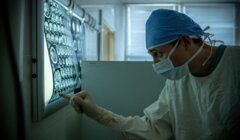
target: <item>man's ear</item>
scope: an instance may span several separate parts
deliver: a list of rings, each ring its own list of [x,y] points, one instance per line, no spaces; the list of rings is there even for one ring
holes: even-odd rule
[[[183,45],[181,45],[185,48],[183,49],[189,50],[187,49],[191,49],[191,47],[192,43],[193,43],[191,38],[190,37],[185,35],[186,36],[182,36],[181,39],[181,41]]]

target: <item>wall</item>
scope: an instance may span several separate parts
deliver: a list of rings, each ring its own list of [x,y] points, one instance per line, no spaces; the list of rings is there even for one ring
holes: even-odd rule
[[[236,43],[239,47],[240,45],[240,24],[239,20],[236,21],[238,21],[237,24],[237,30],[236,35],[237,33],[236,42]],[[236,19],[239,19],[240,19],[240,3],[238,3],[236,7],[237,12]]]
[[[9,36],[7,38],[7,32],[8,28],[6,26],[10,24],[7,23],[6,14],[6,7],[3,7],[3,3],[1,1],[0,8],[0,15],[1,13],[0,20],[0,66],[1,64],[0,73],[0,86],[1,84],[0,93],[0,126],[1,132],[0,130],[1,139],[8,140],[17,140],[17,138],[21,138],[25,135],[18,135],[22,132],[17,128],[21,128],[23,127],[18,124],[20,123],[18,118],[22,117],[22,115],[21,110],[17,110],[17,103],[16,95],[17,97],[16,91],[18,91],[18,89],[16,85],[20,83],[16,80],[17,76],[13,74],[15,73],[16,75],[16,69],[13,69],[14,65],[12,60],[9,56],[10,45],[7,39]],[[11,51],[11,53],[16,53],[12,51]]]
[[[123,3],[160,3],[158,2],[163,3],[171,3],[186,2],[197,3],[201,2],[205,3],[214,2],[239,2],[239,0],[197,0],[199,1],[193,0],[147,0],[149,1],[143,0],[119,0]]]
[[[115,36],[115,60],[120,61],[126,60],[125,59],[125,52],[126,46],[125,48],[126,44],[125,40],[126,32],[125,28],[126,26],[126,19],[124,18],[126,13],[125,12],[125,7],[121,4],[117,5],[115,5],[115,29],[116,27]]]
[[[149,105],[157,99],[165,83],[165,79],[159,76],[154,73],[150,62],[116,62],[83,62],[83,88],[88,91],[91,95],[93,99],[97,104],[106,108],[114,112],[125,116],[134,115],[143,115],[143,109]],[[119,132],[115,132],[105,127],[90,119],[83,115],[82,124],[81,139],[86,140],[119,140],[123,139]]]
[[[96,18],[96,16],[93,16],[99,11],[97,10],[102,10],[103,17],[103,21],[114,34],[115,45],[114,56],[114,61],[123,61],[125,56],[124,57],[125,47],[125,37],[126,33],[125,28],[125,20],[124,16],[125,12],[124,7],[121,3],[117,2],[117,0],[110,3],[109,1],[95,1],[93,0],[89,1],[81,0],[76,1],[79,3],[81,7],[82,7],[88,11],[92,16]]]
[[[100,9],[102,12],[102,31],[103,33],[104,31],[104,26],[106,26],[111,30],[109,31],[114,32],[115,30],[115,26],[114,17],[115,19],[114,10],[114,6],[112,5],[85,5],[81,4],[80,6],[83,8],[97,20],[97,23],[99,23],[99,15]],[[97,43],[96,45],[91,47],[89,46],[91,43],[93,39],[86,36],[86,49],[89,49],[85,52],[89,52],[85,55],[87,55],[86,60],[90,61],[94,61],[98,59],[89,59],[92,58],[89,56],[93,55],[97,58],[97,52],[95,52],[90,50],[95,50],[97,51]],[[100,60],[105,60],[104,55],[105,57],[104,42],[104,34],[102,33],[102,37],[101,35],[102,40],[100,50]]]

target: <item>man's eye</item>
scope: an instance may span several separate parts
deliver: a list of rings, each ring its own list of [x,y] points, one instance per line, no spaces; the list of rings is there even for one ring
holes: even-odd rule
[[[154,52],[152,53],[153,57],[158,57],[158,52]]]
[[[155,51],[151,53],[153,57],[156,57],[154,58],[159,57],[161,58],[163,55],[163,53]]]
[[[163,53],[159,52],[158,53],[158,57],[162,58],[163,57]]]

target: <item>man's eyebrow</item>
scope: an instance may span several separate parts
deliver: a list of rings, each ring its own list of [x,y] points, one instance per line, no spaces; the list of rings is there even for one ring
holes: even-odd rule
[[[155,50],[148,50],[148,53],[151,53]]]
[[[152,50],[147,51],[150,52],[157,52],[162,53],[162,50],[158,49],[154,49]]]
[[[154,49],[148,50],[151,52],[158,51],[155,47]]]

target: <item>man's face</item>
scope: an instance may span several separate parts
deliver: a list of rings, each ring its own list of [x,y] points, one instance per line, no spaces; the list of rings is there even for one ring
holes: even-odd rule
[[[155,63],[156,63],[165,59],[167,59],[167,58],[169,54],[169,53],[173,47],[173,46],[172,44],[168,44],[166,45],[157,47],[149,50],[148,53],[152,56],[154,64]]]
[[[175,41],[172,43],[167,44],[162,46],[156,47],[148,51],[151,56],[152,56],[154,64],[165,59],[167,59],[168,55],[169,56],[171,60],[174,66],[179,66],[183,64],[194,54],[197,49],[198,48],[194,49],[193,44],[191,38],[187,37],[182,37],[184,38],[180,38],[179,42],[177,46],[173,46],[176,45],[177,41]],[[175,47],[176,47],[175,49],[173,53],[170,56],[169,55],[170,51]]]

